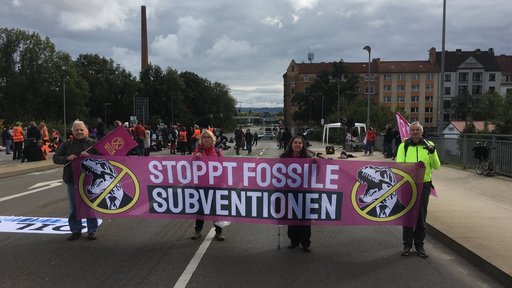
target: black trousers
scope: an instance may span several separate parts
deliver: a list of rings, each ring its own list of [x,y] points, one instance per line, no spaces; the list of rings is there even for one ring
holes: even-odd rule
[[[432,187],[432,182],[424,182],[422,189],[422,196],[420,202],[420,207],[418,215],[417,223],[415,228],[406,226],[403,227],[403,242],[404,246],[408,247],[412,247],[413,243],[416,248],[423,248],[425,236],[426,236],[426,225],[427,209]]]
[[[289,225],[288,227],[288,231],[287,233],[292,245],[295,245],[300,244],[304,247],[309,247],[311,243],[310,239],[311,237],[311,226],[309,225]]]
[[[22,157],[23,141],[18,141],[20,142],[13,142],[13,160],[19,159],[23,158]]]
[[[204,223],[206,221],[198,219],[197,218],[195,226],[195,230],[196,232],[200,232],[203,229]],[[222,233],[222,227],[218,226],[214,224],[216,233]]]

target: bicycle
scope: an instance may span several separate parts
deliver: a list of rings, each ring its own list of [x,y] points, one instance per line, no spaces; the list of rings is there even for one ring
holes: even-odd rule
[[[494,168],[493,163],[490,159],[490,152],[492,148],[488,146],[487,142],[483,143],[477,142],[475,147],[473,149],[474,153],[474,157],[476,160],[475,170],[477,174],[481,175],[492,176],[494,175]]]

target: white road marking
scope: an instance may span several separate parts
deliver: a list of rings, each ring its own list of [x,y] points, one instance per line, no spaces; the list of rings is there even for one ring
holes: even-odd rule
[[[0,197],[0,202],[6,201],[12,199],[28,195],[33,193],[52,188],[58,186],[62,185],[62,180],[56,180],[52,181],[44,182],[36,184],[29,188],[29,189],[37,187],[40,187],[40,188],[24,192],[9,196],[1,198]],[[46,185],[42,187],[41,188],[42,185]]]
[[[259,154],[259,156],[262,156],[268,147],[268,145],[266,145]]]
[[[211,242],[215,234],[214,228],[212,228],[207,235],[193,257],[180,277],[174,286],[174,288],[185,288],[192,276],[198,266],[200,262]]]

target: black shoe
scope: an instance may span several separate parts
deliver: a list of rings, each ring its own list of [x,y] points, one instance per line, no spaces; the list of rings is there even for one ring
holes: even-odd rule
[[[201,236],[201,231],[195,231],[193,235],[191,236],[191,240],[196,240],[200,238]]]
[[[311,252],[311,248],[308,246],[303,246],[302,249],[305,253],[310,253]]]
[[[408,256],[410,254],[411,248],[412,247],[404,246],[405,247],[401,250],[400,255],[403,256]]]
[[[292,243],[286,247],[289,249],[293,249],[299,246],[299,244],[297,243]]]
[[[81,233],[77,232],[73,232],[67,239],[69,241],[73,241],[77,240],[81,237]]]
[[[423,247],[420,247],[415,249],[418,256],[420,256],[422,258],[428,258],[429,256],[428,254]]]
[[[218,241],[224,241],[225,239],[225,238],[222,234],[221,232],[217,232],[215,235],[215,239]]]
[[[93,241],[91,240],[96,240],[96,234],[93,232],[89,233],[88,232],[88,236],[87,239]]]

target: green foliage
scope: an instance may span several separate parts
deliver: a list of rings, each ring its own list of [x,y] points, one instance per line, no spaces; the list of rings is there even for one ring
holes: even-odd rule
[[[47,38],[43,38],[37,33],[14,29],[0,28],[0,115],[9,123],[17,121],[44,120],[48,123],[55,123],[56,128],[63,127],[64,109],[68,125],[77,118],[92,124],[96,123],[94,119],[108,113],[107,126],[115,120],[127,121],[133,113],[133,99],[137,96],[149,97],[149,111],[153,123],[178,121],[188,126],[197,123],[203,126],[212,125],[229,129],[234,128],[235,99],[231,96],[229,87],[221,83],[214,83],[191,72],[180,73],[170,68],[164,70],[157,66],[152,65],[140,73],[138,82],[134,76],[112,60],[95,54],[80,54],[74,62],[69,54],[55,49],[54,44]],[[214,117],[203,117],[212,113]]]

